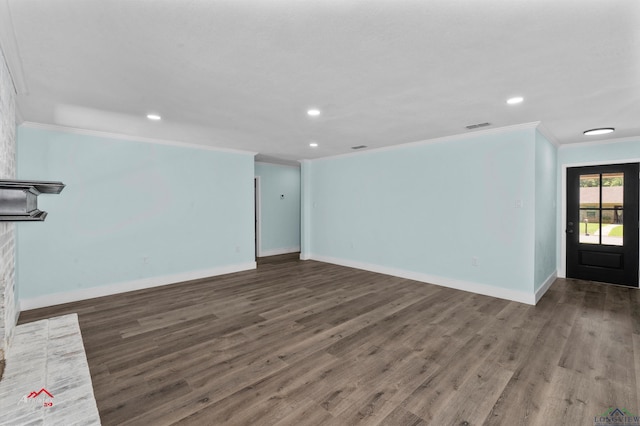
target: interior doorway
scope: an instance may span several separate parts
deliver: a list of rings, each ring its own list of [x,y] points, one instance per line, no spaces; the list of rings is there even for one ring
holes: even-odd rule
[[[639,192],[638,182],[640,174],[638,163],[618,164],[567,168],[566,251],[566,277],[638,287],[639,261],[638,228]]]
[[[301,195],[301,175],[299,165],[279,164],[256,161],[254,166],[255,218],[254,222],[256,247],[255,251],[258,259],[300,252]]]

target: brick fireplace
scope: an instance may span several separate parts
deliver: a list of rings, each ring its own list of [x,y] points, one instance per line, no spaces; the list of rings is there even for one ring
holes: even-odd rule
[[[15,294],[15,225],[10,222],[0,222],[0,364],[4,363],[5,353],[11,342],[19,311]],[[6,63],[3,51],[0,48],[0,179],[15,179],[16,137],[15,91],[12,79]]]

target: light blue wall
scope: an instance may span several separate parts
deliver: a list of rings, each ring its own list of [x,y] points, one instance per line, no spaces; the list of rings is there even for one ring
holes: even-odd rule
[[[41,195],[38,200],[39,208],[50,213],[44,223],[23,223],[19,224],[17,262],[21,298],[27,299],[45,295],[148,278],[243,264],[254,261],[253,204],[253,184],[254,160],[251,154],[231,153],[154,144],[30,128],[20,127],[18,133],[18,174],[20,179],[61,180],[67,185],[60,195]]]
[[[566,167],[579,166],[598,164],[606,164],[634,162],[640,162],[640,136],[637,138],[633,138],[617,141],[613,140],[601,143],[591,143],[567,145],[562,145],[558,150],[558,164],[557,169],[558,177],[557,181],[558,203],[561,207],[557,209],[557,220],[558,232],[556,241],[557,247],[557,257],[558,267],[562,268],[563,263],[561,258],[565,255],[562,249],[562,240],[565,227],[562,208],[564,200],[562,199],[563,187],[566,183]],[[564,276],[566,271],[560,270],[559,275]]]
[[[557,233],[556,229],[557,205],[556,201],[557,181],[556,165],[557,161],[557,148],[542,135],[536,131],[535,140],[535,180],[536,184],[535,191],[535,253],[534,280],[535,290],[539,289],[552,274],[556,272],[556,245]]]
[[[309,163],[311,202],[310,250],[313,257],[327,257],[375,265],[519,291],[532,294],[534,286],[535,168],[535,129],[529,128],[504,133],[473,135],[459,140],[409,146],[342,157],[314,160]],[[472,257],[478,257],[479,266],[472,266]]]
[[[301,179],[300,168],[290,166],[262,163],[256,162],[255,167],[255,175],[260,177],[260,214],[261,218],[260,237],[260,255],[269,255],[279,253],[300,251],[300,247],[301,189],[300,191]]]

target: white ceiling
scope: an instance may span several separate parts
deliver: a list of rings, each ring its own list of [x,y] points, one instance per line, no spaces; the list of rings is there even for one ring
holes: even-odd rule
[[[0,0],[0,40],[18,89],[18,105],[22,120],[258,152],[267,157],[293,160],[348,153],[355,144],[374,148],[464,133],[466,125],[490,121],[494,127],[541,121],[550,136],[562,144],[591,140],[581,132],[592,127],[615,126],[614,138],[640,135],[640,0],[233,0]],[[521,105],[509,106],[504,101],[515,94],[526,98]],[[305,112],[310,107],[321,108],[322,116],[310,119]],[[155,111],[164,117],[160,122],[149,122],[144,116]],[[317,141],[319,148],[309,148],[310,141]]]

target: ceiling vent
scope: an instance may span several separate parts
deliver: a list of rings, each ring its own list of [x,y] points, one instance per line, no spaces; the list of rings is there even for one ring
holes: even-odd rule
[[[490,126],[490,123],[487,122],[481,123],[464,126],[470,130],[479,128],[483,127]]]
[[[358,145],[360,146],[355,146],[351,147],[351,149],[356,150],[367,148],[367,146],[365,145]]]

